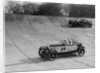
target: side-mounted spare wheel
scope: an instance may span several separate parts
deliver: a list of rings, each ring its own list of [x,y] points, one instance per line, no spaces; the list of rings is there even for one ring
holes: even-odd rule
[[[38,52],[40,57],[44,58],[46,56],[43,55],[44,51],[44,48],[42,47],[40,47]]]

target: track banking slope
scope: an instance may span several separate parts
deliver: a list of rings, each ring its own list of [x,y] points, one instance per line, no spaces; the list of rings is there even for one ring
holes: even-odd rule
[[[42,16],[38,16],[20,15],[5,15],[5,64],[6,72],[10,72],[27,71],[41,70],[62,69],[85,68],[91,68],[95,67],[95,41],[94,43],[95,37],[95,20],[93,19],[88,19],[91,20],[93,23],[93,27],[91,28],[63,28],[59,26],[67,23],[67,19],[69,19],[70,18],[58,17]],[[70,56],[62,58],[62,57],[53,61],[49,61],[41,59],[38,54],[38,50],[41,45],[44,45],[49,44],[53,42],[65,39],[68,39],[66,38],[70,38],[78,41],[83,43],[83,44],[86,48],[86,52],[85,56],[80,58],[81,57],[76,57]]]

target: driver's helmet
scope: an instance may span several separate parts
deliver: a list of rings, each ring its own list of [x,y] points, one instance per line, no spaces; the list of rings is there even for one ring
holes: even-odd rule
[[[72,40],[64,40],[65,43],[69,45],[72,45]]]
[[[69,39],[69,44],[72,45],[73,44],[71,39],[70,41]]]
[[[63,41],[65,44],[67,40],[63,40]]]
[[[72,40],[70,40],[66,39],[68,40],[63,40],[63,43],[68,45],[72,45]]]

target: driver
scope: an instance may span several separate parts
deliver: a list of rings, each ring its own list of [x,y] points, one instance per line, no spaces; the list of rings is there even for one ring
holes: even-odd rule
[[[72,45],[72,40],[69,40],[69,44]]]
[[[64,44],[68,45],[72,45],[72,40],[64,40]]]

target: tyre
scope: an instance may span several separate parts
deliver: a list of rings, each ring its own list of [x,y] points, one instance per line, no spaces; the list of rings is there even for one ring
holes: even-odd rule
[[[55,52],[50,52],[50,54],[48,56],[49,60],[51,60],[51,61],[56,59],[57,57],[57,52],[53,51]]]
[[[79,49],[77,53],[79,57],[80,55],[80,57],[84,56],[85,52],[85,49]]]
[[[40,48],[38,52],[40,57],[44,58],[46,56],[43,55],[44,51],[44,50]]]

